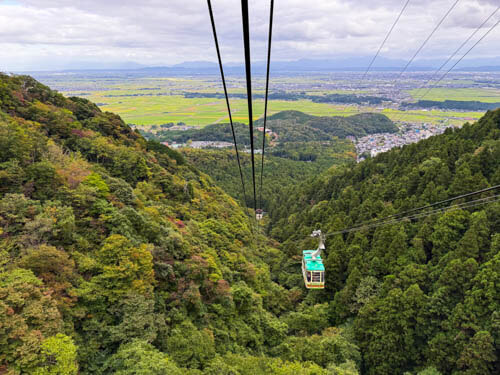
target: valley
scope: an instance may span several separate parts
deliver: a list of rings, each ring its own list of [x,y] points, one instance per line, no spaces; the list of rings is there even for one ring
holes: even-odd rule
[[[491,0],[391,1],[320,0],[190,1],[67,1],[3,0],[0,9],[0,375],[500,375],[500,56],[500,5]]]
[[[29,77],[0,75],[0,283],[1,369],[14,373],[121,374],[238,374],[371,375],[401,373],[433,375],[458,373],[494,375],[498,369],[498,303],[500,208],[495,190],[480,195],[483,203],[473,205],[475,198],[463,198],[463,208],[332,236],[337,231],[477,190],[500,185],[500,111],[490,111],[475,123],[447,129],[441,134],[359,160],[354,141],[385,134],[396,137],[410,124],[398,125],[381,113],[346,116],[316,116],[297,111],[275,112],[267,123],[277,137],[266,158],[262,202],[267,214],[257,226],[240,192],[239,177],[233,150],[171,149],[154,139],[163,135],[130,127],[120,118],[79,97],[66,98]],[[312,291],[305,289],[301,271],[300,251],[318,245],[310,235],[317,228],[328,234],[324,256],[326,289]],[[163,131],[184,142],[211,137],[218,142],[228,141],[228,124]],[[241,153],[245,180],[251,180],[250,155]],[[237,133],[243,140],[249,127],[238,122]]]

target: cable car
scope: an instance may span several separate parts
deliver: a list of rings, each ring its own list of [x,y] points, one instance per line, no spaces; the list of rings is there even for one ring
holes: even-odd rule
[[[321,253],[325,248],[324,242],[325,238],[322,234],[320,230],[316,230],[310,235],[313,237],[319,237],[319,247],[315,250],[303,250],[302,259],[302,271],[305,285],[307,289],[324,289],[325,281],[325,268],[321,257]]]

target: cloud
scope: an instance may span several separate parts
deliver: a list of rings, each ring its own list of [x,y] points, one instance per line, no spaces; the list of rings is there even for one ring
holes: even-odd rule
[[[132,61],[148,65],[166,65],[191,60],[216,60],[206,4],[206,0],[105,0],[17,0],[0,3],[0,69],[50,65],[71,59],[91,60],[111,62]],[[403,4],[403,0],[277,0],[276,4],[273,46],[273,57],[278,60],[291,60],[303,58],[330,58],[348,56],[371,55],[376,51]],[[383,51],[384,58],[406,58],[412,54],[455,0],[412,0]],[[421,54],[423,58],[444,56],[458,46],[498,5],[498,0],[462,0]],[[224,61],[241,61],[243,56],[242,47],[240,2],[235,0],[212,0]],[[269,0],[250,0],[252,47],[252,58],[264,60],[267,41]],[[494,46],[500,42],[499,32],[493,32],[474,52],[475,56],[492,56],[496,54]],[[494,19],[500,19],[500,11]]]

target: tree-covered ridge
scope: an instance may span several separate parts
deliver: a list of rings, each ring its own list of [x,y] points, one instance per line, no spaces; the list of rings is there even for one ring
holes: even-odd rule
[[[279,142],[329,141],[338,138],[345,138],[349,136],[360,137],[370,134],[388,132],[393,133],[399,130],[392,121],[384,115],[376,113],[364,113],[346,117],[338,116],[316,116],[308,115],[298,111],[283,111],[268,117],[266,126],[279,135]],[[263,119],[259,119],[256,124],[261,126],[263,123]]]
[[[270,275],[280,254],[265,237],[250,228],[248,219],[236,203],[212,183],[211,179],[188,164],[180,154],[155,142],[147,141],[114,114],[101,112],[95,105],[84,99],[64,97],[28,77],[0,75],[0,373],[15,374],[262,374],[356,374],[360,363],[360,353],[345,329],[328,329],[314,307],[295,313],[295,303],[303,297],[303,289],[287,290],[272,281]]]
[[[313,116],[297,111],[282,111],[268,117],[267,128],[277,134],[279,143],[290,142],[330,141],[340,138],[345,138],[349,136],[360,137],[375,133],[389,132],[393,133],[398,131],[397,126],[388,118],[384,115],[376,113],[364,113],[346,117],[338,116]],[[189,140],[196,141],[222,141],[229,142],[233,141],[231,130],[229,124],[212,124],[200,129],[191,129],[183,131],[175,130],[161,130],[155,133],[144,133],[146,137],[156,140],[183,143]],[[235,133],[239,144],[250,145],[250,138],[248,132],[248,126],[244,124],[234,123]],[[256,131],[254,136],[258,145],[262,143],[262,133]],[[255,126],[263,126],[263,118],[255,122]]]
[[[287,193],[290,189],[294,190],[299,185],[304,183],[309,179],[318,175],[334,165],[354,163],[356,154],[352,142],[345,140],[337,140],[332,142],[312,142],[298,143],[292,142],[283,144],[270,148],[266,148],[266,152],[263,177],[262,208],[267,211],[272,203],[280,196]],[[207,174],[226,192],[243,204],[244,201],[239,171],[235,154],[233,150],[204,150],[184,148],[182,152],[190,164]],[[244,179],[248,185],[252,181],[252,174],[250,154],[241,153],[240,158]],[[256,155],[259,187],[258,199],[260,208],[260,187],[261,155]],[[251,193],[251,185],[248,186],[246,206],[253,207],[253,197]]]
[[[417,102],[413,103],[408,102],[402,103],[402,106],[406,108],[435,108],[452,110],[475,111],[483,111],[496,109],[500,107],[500,103],[489,103],[478,101],[468,101],[446,100],[442,101],[424,100],[418,100]]]
[[[326,288],[323,294],[308,295],[308,302],[312,305],[323,302],[327,311],[326,315],[330,325],[352,325],[356,344],[361,348],[363,374],[413,374],[421,370],[426,374],[499,374],[500,368],[500,208],[499,202],[479,207],[457,210],[415,221],[407,221],[328,238],[326,253]],[[474,125],[466,124],[459,130],[447,130],[445,134],[383,153],[352,168],[342,167],[333,169],[315,181],[280,199],[271,210],[273,220],[272,235],[283,243],[282,249],[286,254],[278,280],[282,286],[292,287],[301,281],[295,277],[299,265],[291,259],[297,248],[310,248],[311,242],[305,239],[312,230],[320,228],[327,233],[369,220],[404,211],[465,193],[500,184],[500,109],[488,113]]]
[[[288,101],[309,100],[316,103],[331,103],[354,104],[363,104],[376,105],[381,104],[384,102],[392,102],[392,100],[388,98],[368,95],[344,94],[335,93],[322,95],[313,95],[302,92],[294,92],[278,91],[269,93],[269,100],[284,100]],[[226,97],[223,93],[186,92],[183,94],[185,98],[215,98],[222,99]],[[247,99],[246,94],[234,93],[230,93],[231,98]],[[254,94],[253,99],[264,99],[266,95],[260,94]],[[155,95],[153,94],[141,94],[144,95]]]

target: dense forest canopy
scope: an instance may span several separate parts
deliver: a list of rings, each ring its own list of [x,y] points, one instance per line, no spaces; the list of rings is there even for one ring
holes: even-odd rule
[[[500,365],[500,202],[479,207],[456,210],[415,221],[409,220],[399,223],[328,238],[326,253],[326,288],[324,292],[308,296],[310,305],[325,304],[330,325],[352,325],[356,345],[362,350],[362,374],[412,374],[420,370],[427,374],[499,374]],[[312,230],[321,229],[327,233],[348,227],[354,224],[404,211],[469,192],[500,184],[500,110],[489,112],[475,124],[465,124],[460,130],[449,129],[442,135],[384,153],[354,166],[335,168],[290,194],[284,195],[269,209],[272,219],[269,230],[274,237],[283,243],[282,250],[286,255],[277,280],[282,286],[291,287],[297,284],[296,274],[298,267],[292,260],[295,249],[310,246],[307,236]],[[499,191],[469,199],[480,199]]]
[[[360,352],[346,331],[314,324],[316,315],[314,306],[301,313],[305,320],[297,318],[296,305],[306,294],[300,284],[291,291],[271,281],[271,270],[281,256],[274,243],[260,234],[235,202],[212,183],[211,179],[186,163],[181,155],[160,144],[146,140],[114,114],[101,112],[92,102],[77,98],[65,98],[29,77],[0,75],[0,372],[10,374],[230,374],[324,374],[341,371],[355,375],[360,364]]]
[[[423,108],[425,109],[434,108],[451,110],[474,111],[483,111],[492,110],[500,107],[500,103],[489,103],[477,101],[468,101],[446,100],[442,101],[424,100],[418,100],[417,102],[413,103],[408,102],[402,103],[402,107],[407,108]]]
[[[346,94],[332,93],[334,94],[314,95],[308,94],[304,92],[295,92],[278,91],[269,93],[269,100],[284,100],[288,101],[309,100],[316,103],[330,103],[353,104],[359,104],[378,105],[384,102],[392,102],[390,98],[368,95]],[[225,98],[224,93],[211,93],[191,92],[184,93],[184,98],[216,98],[221,99]],[[234,98],[246,99],[246,94],[232,93],[229,95]],[[263,99],[266,97],[262,94],[254,94],[253,99]]]
[[[327,238],[325,254],[327,289],[309,292],[304,289],[300,266],[300,251],[317,245],[308,235],[317,228],[329,232],[500,183],[500,110],[489,112],[477,123],[384,153],[355,165],[349,163],[333,167],[316,178],[293,187],[269,201],[268,231],[271,237],[264,236],[237,203],[192,165],[195,158],[214,169],[218,162],[225,169],[233,155],[194,151],[183,155],[151,140],[146,140],[114,114],[101,112],[92,102],[78,98],[66,98],[26,76],[0,75],[0,374],[62,374],[183,374],[380,375],[496,374],[500,372],[500,203],[486,205]],[[297,122],[323,131],[316,119],[300,113],[282,113],[269,121],[283,121],[283,116],[295,116]],[[272,160],[295,162],[292,149],[282,149]],[[380,119],[388,130],[392,124]],[[360,116],[358,126],[367,126]]]
[[[337,140],[330,142],[290,142],[266,148],[263,178],[262,193],[260,189],[261,155],[257,155],[257,173],[259,177],[259,206],[267,212],[271,204],[276,201],[278,197],[292,190],[309,179],[319,175],[326,170],[334,165],[355,163],[355,150],[352,142],[345,140]],[[191,164],[210,176],[227,193],[238,200],[243,205],[253,208],[253,198],[250,190],[247,191],[247,202],[244,201],[240,176],[234,150],[204,150],[184,148],[181,152]],[[241,153],[240,157],[244,179],[249,184],[252,178],[251,161],[249,153]]]

